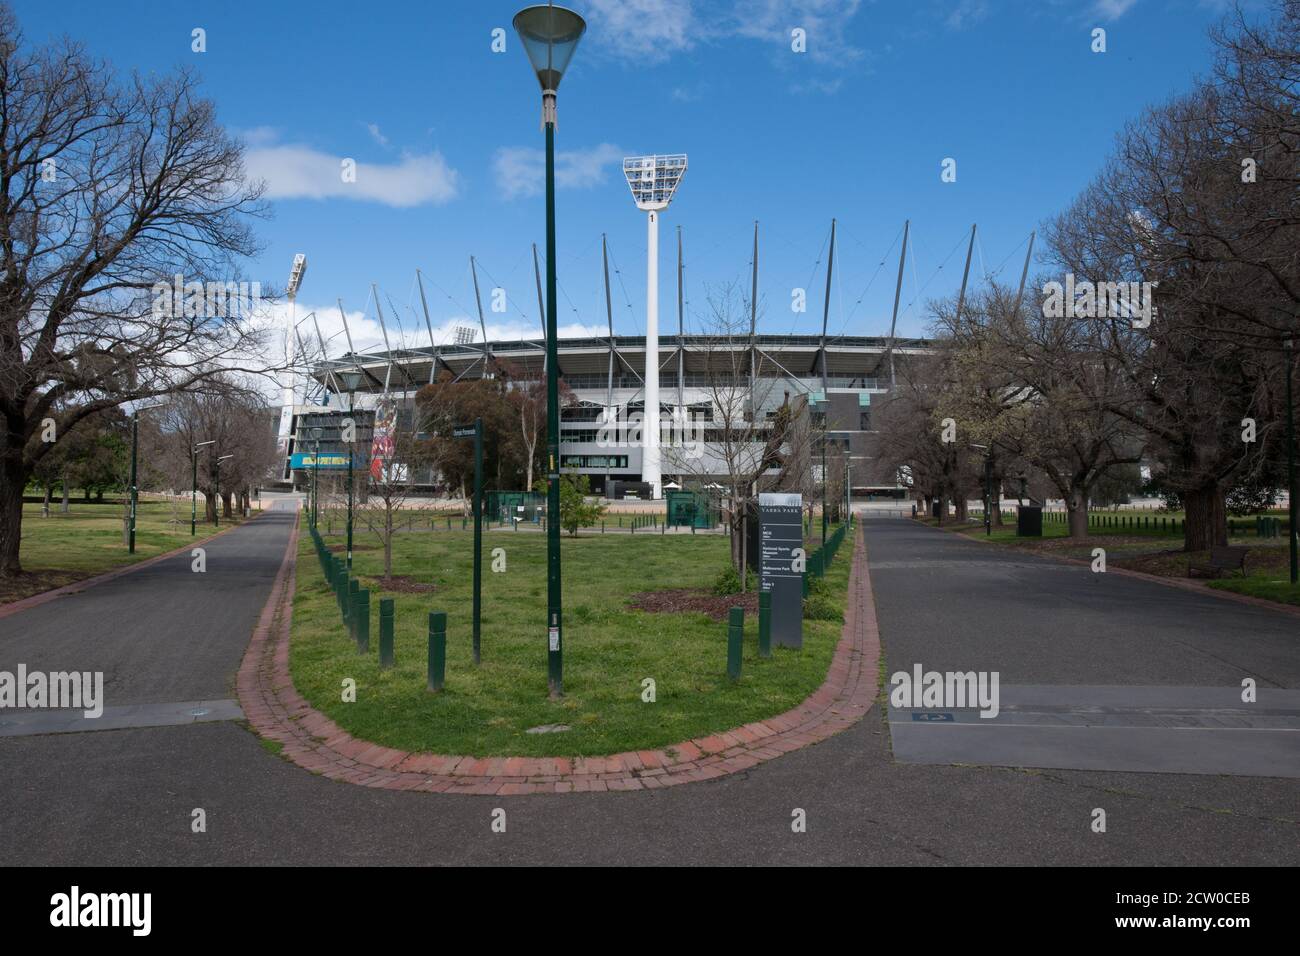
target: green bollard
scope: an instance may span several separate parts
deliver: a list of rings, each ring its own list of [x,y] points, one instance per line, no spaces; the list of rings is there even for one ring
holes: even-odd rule
[[[771,591],[761,590],[759,594],[759,658],[769,658],[771,654],[770,632],[771,624]]]
[[[355,634],[358,652],[362,654],[368,653],[369,647],[370,620],[369,607],[369,589],[358,589],[354,617]]]
[[[428,670],[427,689],[432,692],[437,693],[443,690],[445,682],[446,649],[446,612],[429,612]]]
[[[744,611],[742,607],[734,607],[729,610],[728,633],[727,667],[728,677],[733,680],[738,680],[741,675],[741,669],[743,638]]]
[[[356,623],[357,597],[360,587],[359,579],[351,578],[348,583],[348,605],[347,624],[349,635],[355,643],[356,639]]]
[[[382,598],[380,602],[380,611],[379,662],[381,668],[390,668],[395,664],[394,649],[394,598]]]

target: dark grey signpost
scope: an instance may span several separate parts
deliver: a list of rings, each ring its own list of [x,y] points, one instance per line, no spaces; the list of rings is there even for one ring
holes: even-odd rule
[[[796,564],[796,549],[803,549],[802,496],[796,493],[760,493],[759,498],[760,546],[759,550],[760,588],[771,595],[770,628],[772,644],[799,649],[802,645],[802,567]]]
[[[482,432],[482,419],[478,417],[473,425],[458,425],[453,427],[453,438],[473,438],[475,443],[475,470],[473,500],[474,534],[473,589],[472,624],[472,643],[473,661],[476,666],[480,663],[480,623],[481,615],[482,551],[481,544],[483,451]]]

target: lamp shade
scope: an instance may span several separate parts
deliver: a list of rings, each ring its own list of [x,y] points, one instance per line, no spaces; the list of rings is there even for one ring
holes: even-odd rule
[[[350,392],[355,392],[362,380],[363,376],[362,372],[353,370],[354,371],[340,371],[339,376],[345,388]]]
[[[525,8],[514,17],[513,25],[519,35],[527,55],[544,91],[557,91],[561,79],[586,28],[583,18],[569,9],[550,5],[538,5]]]

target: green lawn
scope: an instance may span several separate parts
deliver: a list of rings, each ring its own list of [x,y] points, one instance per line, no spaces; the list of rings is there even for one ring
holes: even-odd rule
[[[1279,578],[1276,573],[1268,574],[1251,574],[1247,578],[1222,579],[1209,582],[1210,587],[1242,594],[1281,603],[1300,605],[1300,586],[1291,585],[1287,573],[1284,569]]]
[[[734,685],[726,677],[726,626],[701,613],[649,613],[627,607],[632,594],[657,589],[708,587],[727,564],[728,541],[724,536],[584,535],[563,538],[564,610],[564,699],[552,702],[547,695],[545,536],[501,531],[484,534],[482,665],[475,669],[471,654],[472,533],[456,530],[397,535],[394,574],[408,576],[404,592],[380,592],[382,554],[373,535],[358,539],[354,570],[371,592],[371,653],[361,658],[341,625],[335,599],[323,580],[309,534],[301,537],[293,617],[291,666],[295,687],[315,706],[355,736],[400,749],[475,756],[577,756],[657,748],[775,715],[799,704],[823,682],[842,629],[842,621],[805,621],[803,650],[774,649],[770,660],[757,658],[757,617],[747,615],[743,675]],[[426,692],[428,611],[448,613],[447,682],[440,696]],[[378,667],[379,597],[395,598],[395,667],[384,672]],[[825,581],[842,614],[852,555],[851,542],[846,542]],[[548,724],[568,724],[567,732],[528,735],[526,729]],[[342,680],[356,679],[356,703],[341,702]],[[505,549],[506,571],[491,572],[492,550]],[[642,702],[644,678],[656,681],[656,702]],[[434,591],[413,593],[410,586],[431,583]]]
[[[11,602],[139,561],[176,548],[190,541],[190,509],[188,500],[173,507],[171,500],[141,498],[138,511],[135,555],[129,554],[122,535],[122,504],[113,502],[94,503],[72,500],[69,514],[62,514],[59,500],[52,501],[50,517],[42,517],[40,503],[25,503],[20,556],[25,574],[18,578],[0,580],[0,603]],[[218,530],[203,524],[201,511],[197,534],[200,539]],[[240,520],[222,518],[222,528]]]

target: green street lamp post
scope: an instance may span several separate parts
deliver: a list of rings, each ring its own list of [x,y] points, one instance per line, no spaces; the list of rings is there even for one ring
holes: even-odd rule
[[[310,429],[310,434],[313,440],[313,463],[310,502],[311,506],[310,521],[312,528],[318,527],[318,505],[319,491],[318,487],[319,475],[319,455],[320,439],[323,433],[323,429],[317,426]]]
[[[453,438],[473,437],[474,441],[474,459],[475,463],[473,501],[474,537],[472,615],[472,658],[475,665],[481,664],[481,601],[482,579],[482,525],[483,477],[483,421],[481,417],[475,419],[474,425],[453,426]]]
[[[353,418],[352,423],[353,440],[348,442],[347,501],[347,525],[346,564],[349,572],[352,568],[353,556],[354,465],[355,451],[355,433],[356,423]],[[341,372],[340,376],[349,396],[348,403],[349,417],[351,417],[355,403],[355,392],[363,377],[361,370]]]
[[[1294,340],[1288,337],[1285,342],[1287,423],[1288,490],[1289,534],[1289,561],[1290,583],[1296,585],[1298,578],[1297,541],[1297,511],[1295,459],[1294,417],[1292,397],[1292,373]]]
[[[548,616],[548,686],[552,699],[563,695],[561,611],[562,607],[560,544],[559,426],[557,328],[554,134],[556,123],[556,90],[586,28],[584,19],[569,9],[548,4],[528,7],[517,13],[512,22],[542,88],[543,105],[542,120],[545,132],[545,179],[547,287],[546,335],[547,413],[547,473],[548,483],[547,516]]]
[[[132,444],[130,473],[129,510],[128,553],[135,554],[135,547],[138,504],[138,470],[137,466],[138,450],[138,427],[140,411],[161,406],[165,403],[156,403],[137,407],[132,414]]]
[[[215,444],[215,439],[197,443],[192,446],[191,459],[192,457],[192,500],[191,533],[192,537],[196,535],[196,519],[197,513],[196,509],[197,491],[197,456],[199,448],[206,446]]]

